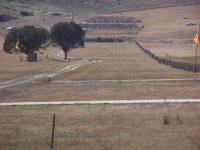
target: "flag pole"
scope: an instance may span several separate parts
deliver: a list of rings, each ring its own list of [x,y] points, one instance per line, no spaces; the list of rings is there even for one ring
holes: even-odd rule
[[[195,70],[194,70],[196,73],[197,69],[197,52],[198,46],[197,44],[196,49],[195,62],[194,61],[195,66]]]
[[[15,47],[15,51],[19,52],[19,58],[20,62],[22,62],[22,58],[20,49],[19,48],[19,36],[17,32],[17,42]]]
[[[198,42],[196,46],[194,47],[196,47],[195,51],[196,49],[195,54],[194,65],[195,69],[194,67],[194,72],[197,72],[197,52],[199,44]],[[200,25],[199,23],[197,31],[197,35],[199,36],[200,29]],[[200,37],[196,37],[198,38]],[[197,39],[197,40],[198,40],[199,39]]]

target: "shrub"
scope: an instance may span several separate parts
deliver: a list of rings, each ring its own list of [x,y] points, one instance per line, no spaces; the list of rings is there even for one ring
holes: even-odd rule
[[[33,16],[33,12],[28,11],[24,10],[25,11],[20,11],[20,14],[23,16]]]
[[[25,27],[10,31],[6,36],[4,42],[3,47],[4,51],[8,53],[12,53],[15,51],[15,47],[18,39],[19,41],[19,50],[24,53],[26,54],[30,54],[35,52],[36,51],[37,51],[45,45],[49,40],[49,33],[46,29],[42,28],[36,28],[33,26],[25,26]]]
[[[58,13],[51,13],[52,16],[62,16],[62,14]]]
[[[13,19],[17,19],[14,17],[2,14],[1,16],[0,14],[0,22],[3,22],[8,21]]]
[[[183,124],[183,121],[181,117],[180,119],[180,117],[177,113],[176,119],[178,124]]]
[[[3,15],[0,15],[0,22],[3,21],[4,21],[4,19]]]
[[[169,125],[170,124],[168,116],[165,115],[163,118],[163,124],[165,125]]]

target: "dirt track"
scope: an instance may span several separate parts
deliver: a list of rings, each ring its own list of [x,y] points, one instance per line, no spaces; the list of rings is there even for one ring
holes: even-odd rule
[[[92,63],[89,61],[81,61],[81,62],[74,64],[68,66],[60,69],[56,71],[50,73],[46,73],[31,75],[23,76],[18,78],[3,82],[0,83],[0,89],[3,89],[9,87],[23,84],[29,82],[33,80],[41,79],[42,78],[46,78],[53,77],[62,73],[72,71],[86,64]]]
[[[72,105],[79,104],[77,105],[84,104],[90,104],[94,105],[103,104],[140,104],[157,103],[200,103],[200,99],[159,99],[155,100],[106,100],[98,101],[94,100],[90,101],[63,101],[45,102],[24,102],[6,103],[0,103],[0,106],[19,106],[36,105]]]

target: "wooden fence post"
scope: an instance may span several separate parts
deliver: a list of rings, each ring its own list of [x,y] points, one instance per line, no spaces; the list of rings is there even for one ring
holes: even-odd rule
[[[55,122],[55,113],[53,116],[53,121],[52,132],[51,145],[51,150],[53,150],[54,136]]]

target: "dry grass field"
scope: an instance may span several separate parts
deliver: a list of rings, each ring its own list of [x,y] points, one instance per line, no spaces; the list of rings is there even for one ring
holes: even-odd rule
[[[120,82],[96,83],[96,82],[80,84],[78,83],[53,83],[49,84],[47,79],[44,80],[18,86],[7,88],[0,91],[1,98],[1,102],[29,102],[36,101],[34,102],[41,101],[62,101],[85,100],[120,100],[133,99],[137,100],[146,99],[189,99],[193,98],[198,100],[200,96],[199,88],[200,89],[199,81],[188,82],[184,81],[180,82],[155,82],[147,83],[143,82],[139,83],[127,83],[125,84]]]
[[[11,1],[13,0],[1,0],[0,4],[8,4],[25,6],[24,9],[28,9],[27,4],[30,6],[40,7],[45,4],[46,5],[52,6],[56,8],[63,8],[67,12],[71,11],[73,9],[77,14],[82,15],[80,14],[97,13],[103,14],[105,13],[120,12],[138,10],[145,9],[149,9],[163,7],[167,7],[177,5],[179,5],[198,4],[200,2],[197,0],[130,0],[101,0],[102,1],[94,0],[89,0],[85,1],[81,0],[72,0],[74,1],[68,0],[31,0],[27,1],[17,0]]]
[[[174,7],[162,8],[147,10],[127,12],[121,13],[115,13],[105,15],[112,17],[118,16],[129,17],[133,17],[137,18],[142,21],[141,23],[145,27],[137,35],[133,34],[121,34],[121,39],[131,39],[139,41],[142,45],[144,47],[150,50],[157,55],[163,57],[168,58],[174,60],[190,63],[194,63],[195,50],[193,46],[193,38],[198,28],[198,25],[191,26],[187,26],[186,23],[193,22],[198,24],[200,23],[200,19],[199,15],[200,11],[200,5],[193,5],[189,6],[178,6]],[[94,36],[92,33],[88,34],[88,37],[93,37],[97,36],[108,37],[120,38],[119,34],[111,32],[107,32],[96,30]],[[200,52],[198,48],[198,57],[200,54]]]
[[[159,64],[146,55],[132,42],[125,43],[87,43],[84,49],[75,49],[69,53],[71,57],[89,59],[100,59],[101,61],[94,64],[85,65],[73,71],[56,76],[52,78],[53,83],[49,83],[47,79],[36,80],[29,83],[0,90],[0,98],[2,102],[27,101],[44,101],[67,100],[94,100],[117,99],[151,99],[174,98],[199,98],[200,94],[199,90],[200,86],[199,81],[162,82],[149,82],[127,83],[126,84],[118,82],[92,82],[80,84],[72,83],[61,83],[70,80],[78,81],[81,80],[126,80],[149,79],[166,79],[199,78],[199,73],[186,72],[182,70],[174,69],[168,66]],[[54,81],[60,81],[60,83],[54,83]]]
[[[196,103],[184,103],[182,104],[153,104],[131,105],[89,105],[33,106],[21,107],[23,106],[0,107],[0,150],[31,150],[40,149],[45,150],[50,149],[52,114],[56,114],[55,150],[62,150],[67,149],[74,150],[78,150],[82,149],[87,150],[161,150],[200,150],[200,129],[199,125],[200,121],[200,104]],[[59,1],[55,5],[55,1],[45,0],[49,4],[39,3],[42,5],[28,5],[25,3],[15,3],[16,1],[9,3],[9,9],[18,19],[0,23],[0,82],[26,75],[38,74],[55,70],[59,68],[79,62],[79,60],[71,60],[71,62],[67,62],[60,58],[54,60],[46,59],[47,54],[50,59],[55,51],[59,49],[50,47],[49,49],[39,52],[39,61],[36,63],[30,63],[25,61],[27,56],[23,55],[23,61],[19,62],[19,55],[14,54],[10,55],[3,52],[2,48],[3,42],[3,37],[7,32],[5,28],[12,25],[22,26],[27,25],[41,26],[50,29],[51,26],[57,22],[71,20],[71,11],[74,5],[75,21],[83,21],[92,16],[98,16],[109,10],[112,14],[106,14],[103,16],[126,16],[134,17],[142,21],[139,26],[144,25],[144,29],[135,34],[132,29],[123,30],[109,29],[104,30],[96,29],[92,31],[88,31],[86,37],[92,38],[103,37],[110,37],[137,40],[146,48],[150,50],[157,55],[165,58],[183,60],[192,63],[194,52],[192,45],[192,40],[198,26],[186,26],[186,22],[193,22],[200,23],[200,19],[199,15],[200,5],[181,6],[117,13],[112,12],[116,10],[125,11],[136,9],[143,9],[149,6],[154,7],[158,7],[168,6],[175,3],[173,0],[167,0],[135,1],[132,3],[112,0],[106,1],[96,1],[94,7],[90,7],[94,4],[91,0],[86,1],[76,0],[67,5],[70,1]],[[52,82],[50,84],[47,78],[33,81],[24,84],[6,88],[0,90],[0,102],[45,101],[95,100],[156,99],[182,99],[200,98],[200,81],[163,81],[141,82],[122,82],[119,80],[160,79],[200,78],[199,73],[187,72],[169,67],[158,63],[142,52],[136,45],[134,41],[130,42],[118,43],[86,43],[85,48],[79,49],[75,49],[69,52],[69,56],[81,59],[97,59],[101,61],[91,64],[87,64],[73,71],[61,74],[52,78]],[[19,12],[24,9],[34,12],[34,16],[24,17],[20,16]],[[90,80],[84,83],[76,82],[69,83],[64,81],[85,81]],[[81,3],[85,3],[78,13],[77,10]],[[189,0],[180,1],[176,0],[179,5]],[[51,14],[56,12],[61,16],[52,16]],[[110,4],[104,7],[100,7],[102,3]],[[0,8],[0,12],[6,9],[3,5]],[[99,80],[118,80],[109,82]],[[116,3],[119,3],[118,7],[114,7]],[[66,7],[60,8],[64,3]],[[97,12],[90,15],[89,12]],[[141,5],[142,1],[146,5]],[[97,13],[101,10],[101,14]],[[190,2],[197,2],[196,0]]]
[[[94,58],[103,60],[102,62],[89,66],[82,71],[84,73],[77,73],[79,74],[71,73],[73,75],[67,74],[67,80],[110,80],[108,79],[119,80],[149,79],[166,78],[183,78],[198,77],[198,73],[196,74],[187,72],[180,70],[174,69],[168,66],[158,64],[158,63],[153,60],[147,55],[146,55],[138,48],[134,42],[126,42],[122,43],[87,43],[85,49],[77,49],[71,52],[70,53],[72,57],[79,58],[86,58],[90,59]],[[65,75],[61,75],[61,78]],[[60,79],[58,75],[57,79]]]
[[[139,40],[145,48],[149,49],[159,56],[164,56],[167,54],[173,56],[177,56],[181,57],[188,56],[194,56],[193,39],[194,35],[198,29],[198,25],[190,26],[186,26],[186,23],[191,22],[200,24],[200,19],[199,15],[200,11],[200,5],[192,5],[190,6],[178,6],[174,7],[162,8],[147,10],[129,12],[121,13],[120,15],[128,17],[129,16],[138,18],[143,21],[144,29],[139,32],[137,36],[133,35],[131,38]],[[108,16],[118,16],[120,14],[117,13],[115,14],[108,14]]]
[[[195,55],[195,50],[193,46],[193,38],[198,28],[198,26],[186,26],[186,23],[190,22],[194,22],[200,24],[200,19],[199,15],[200,11],[200,5],[193,5],[191,6],[183,6],[167,8],[152,10],[147,10],[142,13],[138,12],[134,15],[138,15],[142,17],[144,21],[144,24],[145,28],[139,33],[139,37],[141,40],[142,44],[145,48],[149,49],[156,54],[156,55],[165,57],[165,56],[190,57]],[[198,56],[200,55],[199,50],[198,48]],[[184,57],[183,60],[184,62]]]
[[[76,105],[70,106],[66,105],[58,106],[33,106],[23,107],[19,106],[11,107],[1,107],[0,110],[0,149],[5,150],[13,150],[17,149],[24,150],[32,150],[39,149],[46,150],[50,149],[50,144],[52,124],[52,115],[56,113],[55,142],[55,150],[62,150],[66,149],[77,150],[81,149],[94,150],[130,150],[134,149],[139,150],[175,150],[179,149],[186,150],[199,150],[200,146],[200,128],[199,126],[200,122],[199,118],[200,112],[199,108],[200,104],[187,103],[189,104],[158,104],[126,105]],[[165,123],[169,120],[169,124]]]
[[[146,55],[141,52],[134,42],[126,42],[122,43],[86,43],[85,48],[72,50],[69,55],[76,58],[87,59],[99,59],[102,61],[97,63],[83,66],[76,70],[69,73],[62,74],[54,78],[53,81],[82,80],[134,80],[141,79],[192,78],[199,78],[199,73],[186,72],[181,70],[171,68],[167,66],[159,64]],[[0,91],[0,99],[3,101],[18,101],[63,100],[77,100],[108,99],[122,99],[165,98],[199,98],[200,94],[198,90],[199,86],[198,81],[194,82],[171,83],[151,83],[150,85],[145,83],[137,85],[132,83],[123,87],[124,85],[119,84],[115,86],[109,83],[98,87],[92,83],[83,90],[82,85],[70,86],[66,84],[54,83],[49,84],[46,79],[44,79],[23,85],[4,89]],[[199,23],[199,11],[200,5],[192,5],[188,6],[180,6],[139,11],[122,13],[114,13],[103,16],[127,16],[134,17],[142,21],[144,25],[144,29],[136,35],[120,35],[123,37],[127,37],[139,40],[145,48],[152,50],[155,54],[172,59],[177,59],[181,61],[184,59],[187,61],[192,62],[192,57],[194,53],[192,45],[192,39],[197,27],[195,26],[185,26],[188,21]],[[29,74],[35,74],[52,70],[64,65],[71,65],[67,62],[57,61],[51,61],[47,59],[43,59],[37,63],[19,62],[19,56],[5,54],[1,49],[0,54],[1,56],[0,63],[2,67],[0,67],[0,80],[2,81],[24,75]],[[37,15],[32,17],[22,17],[22,23],[29,22],[30,24],[34,17],[35,24],[50,25],[54,22],[57,22],[65,16],[57,17],[52,17],[47,14],[54,10],[50,10],[46,15],[46,20],[42,23],[44,15],[38,12],[41,16]],[[115,29],[109,32],[96,30],[96,37],[105,33],[105,32],[112,37],[115,33]],[[49,48],[41,58],[45,58],[46,54],[49,54],[56,49]],[[98,16],[98,14],[92,14],[92,16]],[[93,36],[90,32],[87,36]],[[117,30],[115,35],[119,36]],[[99,90],[94,90],[93,86],[98,89]],[[93,91],[93,95],[92,93],[87,91]],[[1,46],[3,41],[1,40]],[[83,20],[87,18],[82,18]]]

